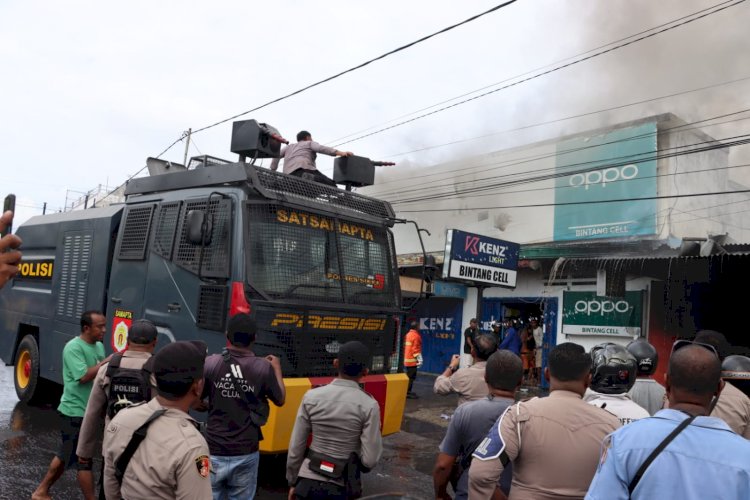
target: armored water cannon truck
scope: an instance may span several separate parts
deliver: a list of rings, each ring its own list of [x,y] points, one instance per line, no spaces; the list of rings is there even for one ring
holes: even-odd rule
[[[23,263],[20,273],[0,291],[0,358],[14,369],[15,390],[22,401],[35,401],[48,383],[62,384],[62,351],[64,344],[80,333],[79,318],[85,310],[104,310],[108,323],[104,346],[115,353],[125,349],[131,321],[144,317],[154,322],[159,332],[157,348],[177,340],[200,339],[207,343],[212,354],[226,346],[225,326],[230,315],[252,313],[259,327],[254,352],[260,356],[271,354],[280,357],[288,393],[285,407],[273,407],[260,448],[267,453],[285,451],[299,403],[306,390],[329,382],[333,374],[332,363],[342,343],[355,339],[365,343],[373,354],[363,388],[380,402],[383,434],[400,430],[408,381],[400,370],[398,322],[401,300],[393,237],[394,212],[387,202],[254,166],[255,158],[276,156],[283,138],[272,127],[250,120],[233,124],[232,150],[241,156],[236,163],[208,156],[195,158],[186,166],[150,158],[147,163],[151,175],[127,183],[124,204],[33,217],[16,230],[23,241]]]

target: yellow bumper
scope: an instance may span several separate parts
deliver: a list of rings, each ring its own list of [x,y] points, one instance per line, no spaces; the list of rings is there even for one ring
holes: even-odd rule
[[[284,407],[278,407],[271,403],[268,422],[262,429],[264,440],[260,442],[260,451],[264,453],[281,453],[287,451],[289,442],[299,406],[305,393],[312,388],[327,384],[331,381],[332,377],[321,377],[319,378],[288,378],[284,379],[286,390],[286,399]],[[391,434],[399,431],[402,422],[408,385],[408,377],[404,374],[389,374],[387,375],[369,375],[362,380],[365,391],[372,395],[379,403],[381,415],[381,430],[383,435]]]

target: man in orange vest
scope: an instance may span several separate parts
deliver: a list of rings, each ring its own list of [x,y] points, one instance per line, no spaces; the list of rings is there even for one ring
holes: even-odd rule
[[[417,321],[410,322],[410,330],[406,335],[404,343],[405,347],[404,352],[404,364],[409,381],[407,398],[414,399],[418,398],[417,394],[412,391],[414,382],[417,374],[417,368],[421,366],[423,362],[422,353],[421,355],[422,345],[421,336],[418,329],[419,325]]]

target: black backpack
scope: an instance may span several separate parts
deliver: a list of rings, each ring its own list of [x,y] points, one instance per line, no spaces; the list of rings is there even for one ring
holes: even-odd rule
[[[153,357],[149,358],[141,369],[120,368],[120,363],[123,355],[118,353],[113,355],[108,365],[106,375],[110,379],[107,412],[110,419],[114,417],[119,411],[132,405],[143,402],[148,402],[151,398],[151,378]]]

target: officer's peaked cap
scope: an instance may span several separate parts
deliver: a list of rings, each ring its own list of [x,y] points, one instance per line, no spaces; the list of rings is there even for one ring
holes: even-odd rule
[[[157,384],[158,393],[164,397],[176,399],[185,395],[194,381],[203,377],[205,359],[207,352],[207,346],[205,342],[199,341],[176,341],[159,350],[154,358],[153,371]]]
[[[150,321],[146,319],[140,319],[135,321],[134,321],[129,330],[128,335],[128,340],[130,343],[141,344],[147,344],[157,339],[158,332],[154,324]]]

